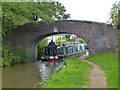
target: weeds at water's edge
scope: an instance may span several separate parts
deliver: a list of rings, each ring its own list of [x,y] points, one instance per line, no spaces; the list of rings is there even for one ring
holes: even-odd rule
[[[92,70],[92,66],[88,64],[78,60],[78,56],[79,57],[84,55],[79,55],[73,58],[70,58],[64,61],[66,61],[70,64],[64,68],[64,66],[60,67],[56,70],[55,70],[54,74],[47,76],[47,79],[46,80],[42,80],[42,81],[35,84],[34,87],[35,88],[49,88],[49,87],[52,83],[52,88],[54,88],[54,86],[59,88],[59,86],[60,85],[62,85],[62,84],[65,85],[61,87],[61,86],[60,87],[63,88],[68,88],[66,87],[71,88],[69,87],[77,88],[81,86],[85,86],[85,85],[89,86],[90,81],[91,80],[87,78],[89,74],[88,70],[89,71]],[[56,84],[60,84],[58,85]]]
[[[40,82],[37,82],[36,85],[35,83],[33,88],[46,88],[47,85],[50,81],[52,77],[53,76],[55,76],[53,75],[59,73],[63,68],[64,70],[64,66],[59,66],[61,67],[57,67],[59,68],[55,70],[54,74],[51,74],[46,77],[46,79],[44,79]]]

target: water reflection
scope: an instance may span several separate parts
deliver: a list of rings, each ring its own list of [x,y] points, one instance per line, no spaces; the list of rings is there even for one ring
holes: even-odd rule
[[[48,62],[34,61],[36,62],[31,62],[22,64],[18,64],[14,65],[11,67],[4,67],[2,70],[2,87],[5,88],[33,88],[33,87],[36,82],[40,82],[42,79],[46,79],[46,78],[48,75],[53,73],[56,67],[58,67],[61,63],[62,65],[63,61],[57,62]]]

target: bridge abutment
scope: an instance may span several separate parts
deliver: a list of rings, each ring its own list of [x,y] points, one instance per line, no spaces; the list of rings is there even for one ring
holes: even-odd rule
[[[29,50],[31,58],[31,60],[36,60],[37,56],[37,49],[36,51],[39,42],[44,38],[51,35],[65,33],[70,34],[74,34],[84,39],[88,45],[89,49],[90,56],[91,55],[96,55],[100,54],[111,53],[115,52],[115,51],[117,47],[117,34],[115,29],[111,26],[109,26],[103,23],[100,23],[88,21],[57,21],[49,26],[42,21],[40,22],[35,22],[38,24],[31,23],[27,23],[21,26],[20,26],[16,29],[11,31],[3,41],[3,44],[6,44],[12,47],[18,46],[22,46],[24,48]],[[53,32],[54,28],[58,29],[57,30],[57,32]]]

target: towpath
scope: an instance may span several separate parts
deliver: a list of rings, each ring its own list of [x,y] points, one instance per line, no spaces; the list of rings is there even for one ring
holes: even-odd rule
[[[79,60],[81,60],[90,64],[93,66],[93,70],[90,72],[90,76],[89,77],[91,80],[91,88],[107,88],[106,83],[106,78],[104,72],[95,64],[91,62],[84,59],[86,56],[87,58],[87,55],[83,55],[85,56],[79,57]],[[90,87],[82,86],[85,88],[89,88]]]

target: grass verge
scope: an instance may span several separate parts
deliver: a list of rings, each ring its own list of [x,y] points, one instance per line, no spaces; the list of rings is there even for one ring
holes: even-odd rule
[[[68,63],[68,65],[57,73],[54,74],[51,79],[48,83],[49,84],[45,87],[48,88],[82,88],[82,86],[90,86],[90,83],[91,81],[88,76],[93,67],[89,64],[85,62],[81,61],[79,61],[77,57],[73,57],[75,58],[71,58],[65,61],[69,62]]]
[[[111,53],[109,54],[104,54],[100,55],[92,56],[85,58],[85,59],[90,61],[94,63],[95,64],[97,64],[101,69],[102,70],[105,72],[107,83],[107,87],[110,88],[118,88],[118,54],[116,53]]]

